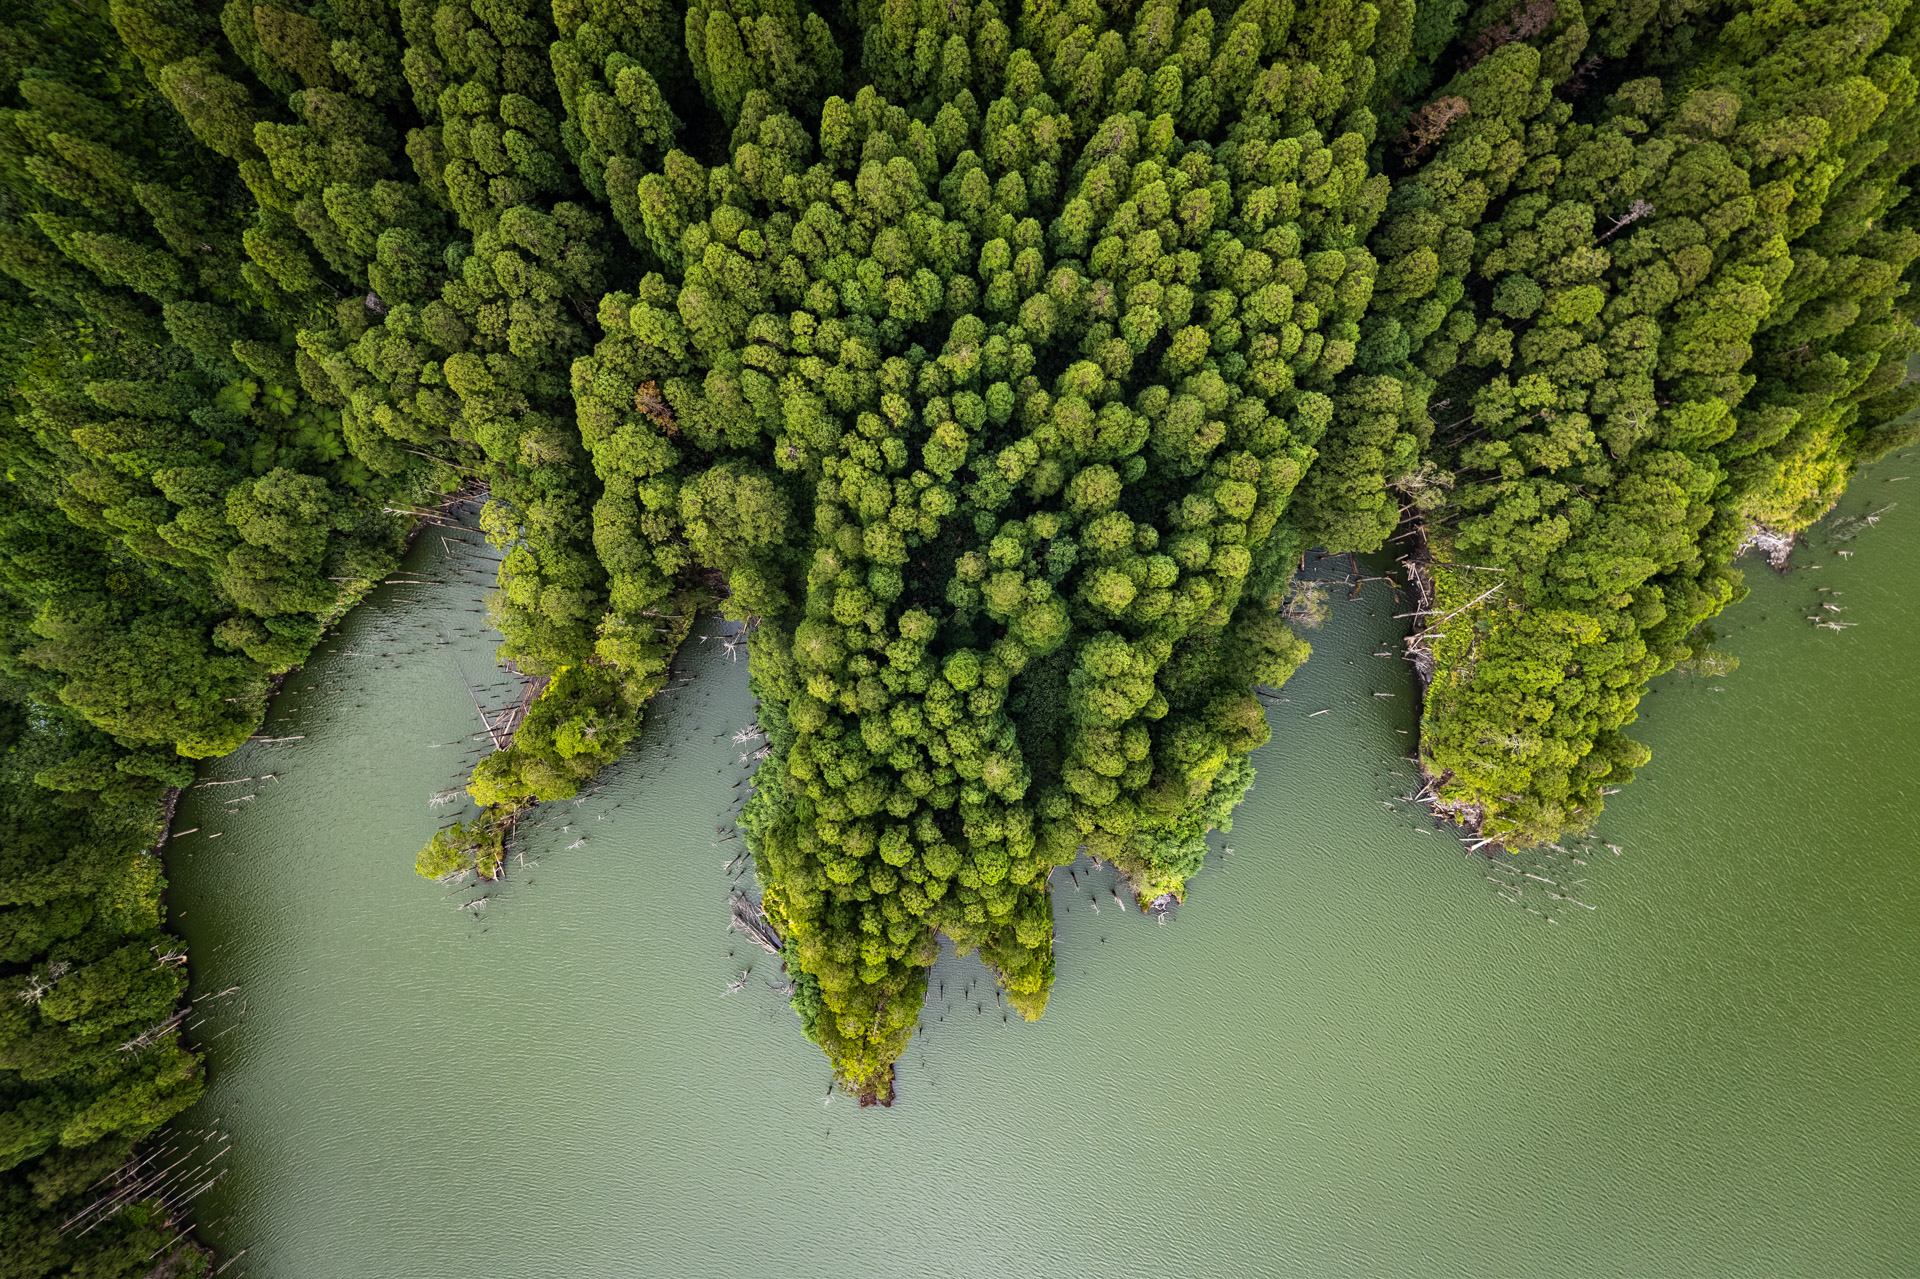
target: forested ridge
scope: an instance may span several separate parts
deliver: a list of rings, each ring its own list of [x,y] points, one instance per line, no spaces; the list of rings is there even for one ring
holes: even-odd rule
[[[424,875],[499,874],[504,834],[527,803],[571,797],[629,744],[697,614],[717,607],[746,625],[768,756],[742,820],[805,1027],[853,1091],[886,1097],[942,934],[994,968],[1012,1006],[1038,1017],[1054,974],[1048,873],[1085,852],[1123,869],[1144,905],[1176,899],[1248,787],[1268,723],[1254,689],[1280,685],[1309,653],[1289,621],[1293,572],[1307,547],[1406,554],[1426,595],[1411,652],[1429,686],[1420,747],[1437,808],[1514,847],[1586,826],[1648,755],[1624,733],[1652,676],[1706,654],[1712,617],[1741,594],[1734,558],[1754,529],[1792,533],[1833,504],[1853,467],[1913,439],[1915,75],[1916,18],[1906,3],[1675,0],[1035,3],[515,0],[286,3],[9,3],[0,44],[0,273],[9,395],[0,512],[6,828],[0,884],[0,1080],[10,1274],[114,1274],[202,1264],[151,1203],[78,1240],[58,1232],[81,1192],[199,1093],[199,1061],[166,1022],[185,983],[159,914],[161,795],[255,732],[274,682],[394,563],[414,522],[449,496],[485,485],[482,526],[503,555],[491,611],[506,661],[547,683],[508,747],[479,764],[469,789],[485,811],[421,852]]]

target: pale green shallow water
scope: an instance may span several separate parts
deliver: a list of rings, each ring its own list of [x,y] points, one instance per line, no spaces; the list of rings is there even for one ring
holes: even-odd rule
[[[1589,912],[1527,894],[1556,924],[1499,900],[1483,863],[1379,801],[1400,793],[1415,705],[1405,665],[1368,656],[1400,627],[1384,585],[1335,608],[1312,662],[1288,687],[1241,822],[1168,927],[1104,907],[1061,893],[1059,980],[1046,1018],[1025,1026],[958,1001],[977,963],[942,960],[948,990],[900,1069],[900,1102],[890,1112],[823,1103],[828,1068],[764,978],[772,961],[725,931],[724,825],[742,769],[725,734],[751,717],[744,668],[697,644],[649,722],[646,744],[581,805],[554,808],[479,920],[410,870],[479,723],[455,663],[480,684],[498,680],[470,586],[386,588],[352,618],[275,709],[275,735],[305,735],[217,762],[206,778],[280,777],[190,792],[170,855],[171,906],[192,947],[197,992],[242,985],[195,1033],[209,1047],[210,1095],[188,1121],[235,1133],[231,1174],[195,1206],[238,1277],[743,1276],[1768,1275],[1920,1273],[1920,863],[1913,834],[1920,713],[1920,462],[1894,462],[1858,482],[1847,511],[1911,495],[1840,559],[1820,536],[1789,579],[1748,566],[1754,593],[1721,628],[1744,667],[1723,679],[1665,677],[1636,730],[1657,756],[1602,821],[1603,847],[1576,871]],[[411,561],[424,577],[461,581],[437,535]],[[1804,618],[1830,599],[1857,628],[1817,631]],[[721,994],[748,959],[758,961],[745,993]]]

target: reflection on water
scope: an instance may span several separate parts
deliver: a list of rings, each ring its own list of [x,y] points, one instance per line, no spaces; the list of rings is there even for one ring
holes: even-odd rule
[[[1719,627],[1739,672],[1663,678],[1635,729],[1656,760],[1604,816],[1597,840],[1490,863],[1408,803],[1416,692],[1392,649],[1403,625],[1385,582],[1334,602],[1314,660],[1277,697],[1253,795],[1169,925],[1157,926],[1111,895],[1111,871],[1083,863],[1055,876],[1060,976],[1042,1022],[1005,1017],[977,960],[944,955],[892,1109],[859,1111],[826,1091],[830,1071],[776,991],[778,963],[727,926],[739,844],[727,838],[748,768],[746,671],[712,643],[691,645],[638,750],[581,801],[544,807],[523,829],[505,882],[453,893],[414,878],[414,851],[464,807],[455,788],[486,741],[480,715],[514,700],[515,678],[493,666],[471,547],[425,537],[408,566],[437,585],[384,588],[277,702],[268,738],[213,766],[204,780],[268,779],[189,792],[178,816],[170,903],[193,948],[196,992],[242,988],[206,1014],[212,1089],[181,1129],[232,1132],[231,1173],[195,1205],[238,1276],[857,1275],[1910,1274],[1920,1269],[1919,870],[1910,852],[1920,671],[1912,661],[1920,517],[1898,504],[1849,543],[1818,538],[1789,578],[1749,567],[1754,594]],[[1859,481],[1845,511],[1869,514],[1901,493],[1895,461]]]

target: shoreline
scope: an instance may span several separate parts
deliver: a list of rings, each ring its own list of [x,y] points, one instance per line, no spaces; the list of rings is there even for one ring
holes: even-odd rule
[[[1438,668],[1431,644],[1422,640],[1422,631],[1414,630],[1402,643],[1404,658],[1413,669],[1418,682],[1420,715],[1414,726],[1412,756],[1423,788],[1416,801],[1428,807],[1436,819],[1462,829],[1473,851],[1484,855],[1517,852],[1498,837],[1484,836],[1484,811],[1479,804],[1448,805],[1437,793],[1452,777],[1450,769],[1439,776],[1431,772],[1421,747],[1426,703]],[[1800,544],[1800,532],[1773,529],[1755,522],[1737,547],[1730,562],[1736,563],[1750,552],[1758,553],[1770,569],[1783,578],[1791,574],[1791,556]],[[1404,536],[1410,533],[1417,538],[1417,546],[1396,561],[1404,568],[1415,602],[1415,618],[1431,613],[1436,592],[1436,578],[1428,567],[1432,557],[1425,524],[1410,520]],[[1824,519],[1834,510],[1830,507],[1820,518]]]
[[[347,584],[336,604],[326,615],[314,646],[299,664],[270,676],[259,727],[265,727],[274,703],[291,676],[304,670],[307,661],[336,628],[399,568],[433,520],[416,516],[398,539],[393,565],[356,583]],[[161,931],[177,942],[185,953],[187,984],[173,1011],[178,1014],[191,1010],[194,1001],[191,995],[196,977],[193,952],[177,923],[168,888],[169,868],[167,858],[179,804],[184,791],[198,784],[198,766],[202,761],[196,761],[196,782],[186,787],[168,786],[161,799],[159,833],[146,852],[160,863],[162,882],[158,905]],[[220,1254],[198,1235],[198,1224],[189,1213],[168,1217],[170,1226],[185,1225],[186,1244],[206,1258],[209,1266]],[[468,484],[432,508],[438,512],[485,496],[485,485]],[[194,1057],[203,1076],[209,1070],[205,1047],[187,1038],[185,1029],[177,1025],[173,1030],[182,1048]],[[227,758],[259,738],[258,727],[244,742],[214,760]]]
[[[1417,684],[1417,716],[1412,730],[1413,742],[1409,758],[1415,765],[1422,787],[1414,801],[1427,807],[1436,822],[1460,828],[1465,839],[1482,841],[1472,850],[1486,855],[1489,846],[1496,852],[1512,852],[1500,839],[1485,839],[1483,829],[1485,814],[1478,804],[1452,806],[1439,798],[1439,791],[1452,777],[1451,769],[1438,776],[1431,772],[1422,747],[1426,705],[1437,670],[1437,655],[1421,628],[1414,627],[1402,642],[1403,658],[1413,670]],[[1437,578],[1430,568],[1431,550],[1424,522],[1408,521],[1408,531],[1416,537],[1417,545],[1396,561],[1404,568],[1415,608],[1411,616],[1415,620],[1431,614],[1437,591]]]

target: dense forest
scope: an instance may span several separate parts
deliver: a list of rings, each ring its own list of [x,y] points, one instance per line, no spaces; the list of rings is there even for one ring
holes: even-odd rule
[[[1249,786],[1268,724],[1258,697],[1306,660],[1292,581],[1307,548],[1400,554],[1423,596],[1410,654],[1427,690],[1420,751],[1436,809],[1507,848],[1585,828],[1648,756],[1624,731],[1655,674],[1715,657],[1710,619],[1742,594],[1734,559],[1755,534],[1792,534],[1831,507],[1854,467],[1914,439],[1917,88],[1920,18],[1904,0],[1332,0],[962,1],[656,0],[45,0],[7,3],[0,31],[0,359],[5,365],[0,502],[0,976],[1,1275],[193,1273],[206,1263],[155,1198],[78,1237],[60,1227],[202,1085],[176,1020],[185,957],[161,927],[163,797],[255,732],[276,684],[398,559],[411,528],[451,496],[485,492],[482,527],[502,555],[491,612],[505,662],[546,683],[508,746],[480,763],[469,788],[483,811],[422,850],[423,875],[500,874],[504,837],[527,804],[573,796],[628,745],[698,614],[717,609],[746,626],[768,756],[742,820],[805,1028],[853,1092],[885,1099],[942,935],[992,966],[1012,1007],[1038,1017],[1054,975],[1048,873],[1085,853],[1120,867],[1145,907],[1175,901]]]

